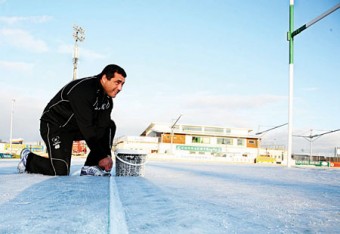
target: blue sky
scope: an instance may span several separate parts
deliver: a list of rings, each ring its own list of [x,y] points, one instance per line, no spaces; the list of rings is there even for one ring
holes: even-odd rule
[[[171,123],[182,113],[180,123],[249,128],[257,132],[288,122],[288,42],[286,38],[289,16],[289,0],[271,1],[187,0],[158,1],[154,0],[115,1],[65,0],[54,1],[34,0],[29,1],[11,0],[0,0],[0,78],[1,94],[0,139],[9,140],[11,100],[15,98],[13,132],[13,138],[21,137],[28,141],[40,140],[39,129],[39,118],[46,104],[62,86],[72,80],[73,25],[78,25],[85,29],[86,39],[79,44],[78,78],[98,74],[106,64],[115,63],[124,67],[128,75],[125,87],[115,100],[115,108],[112,115],[118,126],[117,136],[128,135],[138,135],[152,122]],[[339,86],[340,70],[340,9],[304,31],[295,38],[294,83],[294,116],[293,133],[301,135],[309,134],[311,129],[316,133],[340,128],[339,118],[340,114]],[[308,22],[340,2],[330,0],[295,0],[295,29]],[[316,140],[314,147],[330,150],[340,145],[340,133],[335,133]],[[287,129],[284,127],[264,135],[264,142],[286,145]],[[309,143],[303,139],[294,138],[293,152],[308,151]]]

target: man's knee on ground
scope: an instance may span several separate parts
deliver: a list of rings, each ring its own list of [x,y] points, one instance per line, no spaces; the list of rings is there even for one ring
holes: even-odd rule
[[[63,161],[59,161],[55,160],[53,162],[54,172],[55,170],[55,175],[60,176],[64,176],[69,175],[69,167],[67,163]]]

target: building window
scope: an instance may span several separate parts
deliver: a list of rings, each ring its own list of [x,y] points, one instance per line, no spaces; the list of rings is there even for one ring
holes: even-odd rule
[[[237,139],[237,145],[240,146],[244,146],[245,145],[244,140],[245,139],[239,139],[241,138]]]
[[[257,141],[254,139],[247,139],[247,143],[246,147],[255,148],[257,148]]]
[[[192,143],[200,143],[200,137],[192,137]]]
[[[206,144],[210,144],[210,139],[209,137],[193,136],[192,139],[192,143],[199,143]]]
[[[233,143],[233,139],[229,138],[217,138],[217,144],[232,145]]]
[[[223,128],[211,127],[205,127],[205,132],[214,133],[223,133],[224,129]]]
[[[202,130],[202,128],[201,127],[193,126],[182,126],[183,131],[192,131],[201,132]]]

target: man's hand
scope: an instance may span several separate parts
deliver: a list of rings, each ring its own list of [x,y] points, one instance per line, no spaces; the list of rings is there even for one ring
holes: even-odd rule
[[[100,160],[98,164],[98,166],[106,171],[111,171],[113,163],[112,158],[109,156],[107,156],[107,157]]]

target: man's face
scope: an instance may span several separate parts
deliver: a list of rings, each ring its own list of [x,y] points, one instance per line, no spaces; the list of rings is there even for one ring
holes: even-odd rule
[[[107,79],[106,75],[103,75],[101,79],[101,83],[106,94],[112,98],[115,98],[117,94],[121,91],[123,86],[125,82],[125,78],[120,74],[116,72],[115,74],[114,72],[114,77],[109,80]]]

